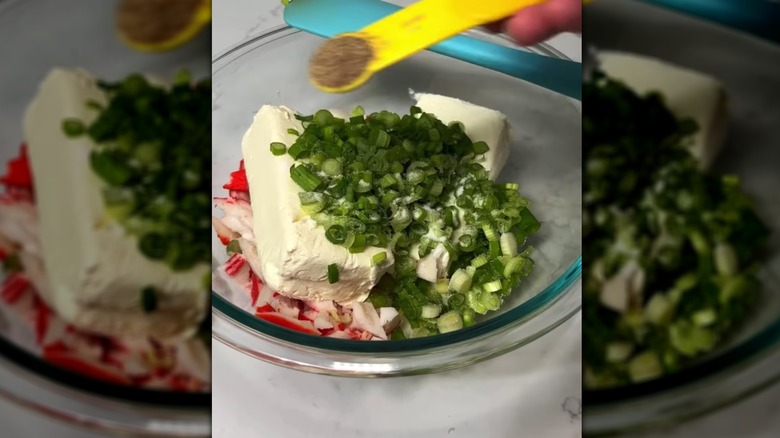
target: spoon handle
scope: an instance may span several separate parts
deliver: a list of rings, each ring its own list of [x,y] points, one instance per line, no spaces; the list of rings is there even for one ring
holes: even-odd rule
[[[579,100],[581,96],[582,76],[582,64],[575,62],[546,56],[492,43],[475,38],[459,35],[432,46],[428,50],[512,76],[521,79],[566,96]],[[378,0],[294,0],[284,10],[284,18],[290,26],[316,35],[328,38],[344,33],[357,31],[397,11],[401,7]]]
[[[422,0],[401,9],[361,29],[359,33],[371,41],[375,49],[375,58],[370,67],[373,71],[381,70],[426,48],[474,27],[504,18],[525,7],[537,4],[544,0],[485,0],[478,2],[471,0]]]

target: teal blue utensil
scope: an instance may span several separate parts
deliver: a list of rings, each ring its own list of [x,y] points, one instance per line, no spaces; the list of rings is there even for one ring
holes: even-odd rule
[[[582,65],[576,62],[558,59],[502,46],[466,36],[456,36],[429,48],[431,51],[509,75],[535,84],[568,97],[581,100],[582,72]],[[354,32],[397,11],[401,7],[377,0],[294,0],[284,9],[284,19],[292,27],[320,36],[328,38],[347,32]]]

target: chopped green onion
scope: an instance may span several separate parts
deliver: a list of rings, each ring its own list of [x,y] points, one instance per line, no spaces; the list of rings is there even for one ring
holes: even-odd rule
[[[325,235],[328,240],[329,241],[334,244],[343,244],[347,239],[347,234],[346,230],[343,226],[339,225],[331,225],[326,231]]]
[[[464,327],[468,327],[474,324],[475,320],[476,314],[474,310],[470,308],[465,308],[462,312],[462,318]]]
[[[407,207],[401,207],[396,210],[391,218],[391,225],[394,230],[399,231],[404,230],[412,221],[412,217]]]
[[[422,306],[421,317],[426,319],[435,318],[439,316],[443,308],[439,305],[433,304],[427,304]]]
[[[383,251],[377,253],[372,256],[371,260],[371,264],[372,266],[376,266],[380,265],[386,261],[387,259],[387,253]]]
[[[74,138],[83,135],[86,131],[86,127],[82,121],[74,119],[67,119],[62,122],[62,129],[66,136],[70,138]]]
[[[302,157],[305,150],[300,141],[297,141],[291,145],[288,149],[287,153],[294,159],[299,159],[297,158]]]
[[[488,310],[492,311],[496,310],[500,307],[501,303],[501,298],[497,294],[485,291],[483,291],[480,297],[480,301],[482,305]]]
[[[503,286],[501,280],[496,280],[491,282],[483,284],[483,290],[486,292],[496,292],[501,290]]]
[[[396,179],[392,174],[385,174],[379,181],[379,186],[384,189],[386,189],[393,186],[397,184],[397,180]]]
[[[301,205],[302,210],[307,214],[311,215],[320,212],[325,206],[325,197],[321,193],[313,192],[299,192],[299,198]]]
[[[315,113],[312,121],[315,124],[323,127],[333,123],[334,117],[330,111],[326,110],[320,110]]]
[[[463,269],[459,269],[455,271],[451,277],[449,285],[449,289],[455,292],[460,293],[464,293],[471,287],[472,277]]]
[[[339,275],[339,270],[337,264],[334,263],[327,266],[327,276],[329,284],[333,284],[339,281],[340,273]]]
[[[728,244],[721,243],[716,245],[714,253],[714,260],[717,271],[722,275],[732,276],[737,274],[738,270],[738,262],[736,254],[732,246]]]
[[[299,136],[301,134],[296,129],[292,128],[288,128],[287,131],[288,134]]]
[[[486,142],[482,141],[477,141],[479,142],[475,142],[472,146],[473,152],[475,155],[479,155],[487,153],[489,151],[489,147]]]
[[[647,351],[636,357],[629,362],[628,367],[629,376],[633,382],[637,383],[653,379],[662,373],[662,367],[656,354],[651,351]]]
[[[471,264],[471,266],[475,268],[479,268],[487,264],[490,260],[487,254],[482,254],[472,259]]]
[[[494,183],[483,166],[474,160],[475,155],[485,154],[489,149],[485,142],[471,142],[462,123],[447,124],[413,106],[405,116],[384,110],[365,117],[362,108],[356,108],[349,120],[341,120],[325,109],[299,118],[305,128],[286,151],[296,162],[291,169],[291,177],[304,190],[299,194],[301,209],[325,230],[326,239],[355,253],[363,252],[369,246],[389,249],[371,256],[371,265],[378,266],[394,257],[395,283],[388,298],[411,324],[404,335],[413,337],[437,332],[438,316],[453,312],[461,326],[474,324],[475,314],[497,309],[505,297],[534,266],[527,251],[517,256],[518,248],[538,227],[530,213],[524,213],[528,204],[512,185]],[[431,284],[417,277],[418,259],[430,255],[440,244],[446,252],[450,277]]]
[[[141,301],[142,307],[145,313],[150,313],[156,310],[158,306],[158,292],[153,286],[147,286],[142,289],[141,294]]]
[[[518,272],[523,268],[527,261],[527,259],[521,256],[514,256],[507,261],[505,267],[504,265],[503,274],[505,278],[509,278],[513,275]]]
[[[286,146],[282,143],[278,142],[274,142],[270,144],[270,149],[271,153],[275,156],[280,156],[285,154],[287,150]]]
[[[446,313],[440,316],[437,320],[437,327],[440,333],[446,333],[456,331],[462,329],[464,326],[464,322],[459,312],[453,310]]]
[[[304,191],[313,191],[320,187],[323,183],[322,179],[315,174],[303,165],[298,165],[291,168],[291,177]]]
[[[622,363],[629,359],[632,353],[634,348],[632,344],[625,342],[613,342],[607,345],[605,358],[607,362],[614,363]]]
[[[348,249],[350,253],[360,253],[364,251],[367,246],[367,239],[365,235],[361,234],[357,235],[354,235],[354,239],[350,245],[349,245]]]
[[[417,221],[412,223],[410,227],[410,232],[412,235],[421,236],[425,235],[429,230],[428,226],[425,222]]]
[[[517,241],[514,233],[506,232],[501,235],[500,240],[500,246],[502,254],[506,256],[515,256],[517,253]]]
[[[322,166],[322,171],[328,176],[333,176],[340,175],[342,170],[341,164],[338,160],[330,158],[332,159],[327,159],[323,161]]]

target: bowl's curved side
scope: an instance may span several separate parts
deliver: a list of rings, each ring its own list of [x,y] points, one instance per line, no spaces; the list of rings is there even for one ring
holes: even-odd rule
[[[567,306],[566,315],[579,309],[580,302],[568,300],[580,276],[581,189],[579,184],[581,172],[581,128],[580,108],[574,101],[531,84],[433,53],[422,53],[381,73],[362,88],[347,96],[322,94],[308,84],[304,58],[288,58],[270,66],[267,59],[281,59],[282,53],[309,53],[321,39],[284,26],[239,44],[215,57],[213,63],[214,104],[213,108],[214,162],[212,187],[215,193],[222,193],[222,181],[241,158],[239,144],[254,111],[263,103],[285,104],[303,112],[326,108],[347,109],[359,104],[368,110],[387,109],[404,112],[410,104],[408,89],[449,95],[497,109],[507,114],[517,134],[514,161],[510,162],[501,177],[520,181],[547,228],[532,244],[538,249],[537,272],[524,284],[526,292],[516,294],[508,310],[470,328],[433,337],[383,343],[354,341],[307,336],[274,326],[232,306],[217,290],[212,293],[215,337],[241,350],[275,362],[288,362],[299,368],[311,367],[317,353],[375,355],[375,361],[393,360],[386,355],[401,356],[427,354],[436,349],[457,348],[457,344],[468,342],[479,344],[503,332],[519,334],[513,330],[545,315],[542,311],[554,302]],[[502,338],[505,344],[489,347],[495,351],[514,347],[530,336],[525,334],[517,339]],[[214,258],[221,263],[224,251],[217,238],[213,236]],[[390,365],[387,373],[402,373],[397,365]],[[423,370],[427,366],[420,364],[409,368]],[[294,361],[284,355],[288,353],[298,355]],[[272,355],[265,349],[282,348]],[[475,352],[476,356],[484,356],[486,352]],[[546,321],[552,326],[561,322]]]

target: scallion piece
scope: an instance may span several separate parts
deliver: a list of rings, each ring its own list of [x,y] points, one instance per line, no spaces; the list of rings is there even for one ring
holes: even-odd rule
[[[329,284],[333,284],[339,281],[339,270],[337,264],[333,263],[335,264],[332,264],[328,265],[327,272],[327,276]]]
[[[332,159],[327,159],[322,162],[321,170],[328,176],[333,176],[340,175],[342,171],[341,163],[338,160],[330,158]]]
[[[380,265],[386,261],[387,259],[387,253],[383,251],[377,253],[372,256],[371,260],[371,264],[372,266],[376,266]]]
[[[343,226],[335,224],[337,225],[332,225],[326,230],[325,235],[328,240],[329,241],[334,244],[343,244],[347,239],[347,234],[346,230]]]
[[[449,289],[455,292],[460,293],[464,293],[469,290],[471,286],[472,278],[465,269],[458,269],[452,274],[449,284]]]
[[[294,159],[302,158],[306,150],[304,147],[302,142],[299,140],[294,143],[289,147],[287,153]]]
[[[500,307],[501,303],[501,298],[497,294],[487,291],[483,291],[480,297],[481,305],[486,309],[492,311],[496,310]]]
[[[303,211],[307,214],[311,215],[320,212],[325,206],[325,197],[323,194],[315,192],[299,192],[299,199],[301,203],[301,207]]]
[[[453,310],[442,315],[437,319],[437,327],[440,333],[446,333],[462,329],[464,326],[464,322],[459,312]]]
[[[395,177],[391,174],[385,174],[379,181],[379,186],[384,189],[390,188],[391,187],[397,184],[397,181]]]
[[[517,253],[517,242],[516,238],[514,234],[510,232],[506,232],[501,235],[500,240],[500,246],[502,254],[506,256],[515,256]]]
[[[489,147],[486,142],[482,141],[476,141],[472,146],[474,155],[479,155],[487,153],[489,151]]]
[[[519,256],[514,256],[506,262],[503,270],[503,274],[505,278],[509,278],[513,275],[518,272],[522,269],[526,262],[526,258]]]
[[[439,316],[442,310],[442,306],[435,304],[427,304],[422,306],[421,313],[421,317],[427,319],[435,318]]]
[[[490,260],[487,254],[480,254],[480,255],[471,260],[471,266],[475,268],[479,268],[487,264]]]
[[[361,234],[357,235],[354,235],[354,238],[352,242],[349,246],[348,249],[350,253],[360,253],[364,251],[367,246],[367,239],[365,235]]]
[[[495,280],[488,283],[483,284],[483,290],[486,292],[496,292],[502,289],[502,284],[500,280]]]
[[[141,301],[142,307],[145,313],[150,313],[156,310],[158,306],[158,293],[156,289],[151,286],[147,286],[142,289],[141,294]]]
[[[83,135],[86,131],[86,127],[82,121],[74,119],[67,119],[62,122],[62,129],[66,136],[70,138],[74,138]]]
[[[315,190],[321,186],[323,182],[321,178],[320,178],[305,166],[303,165],[298,165],[291,168],[291,177],[304,191],[311,191]]]

